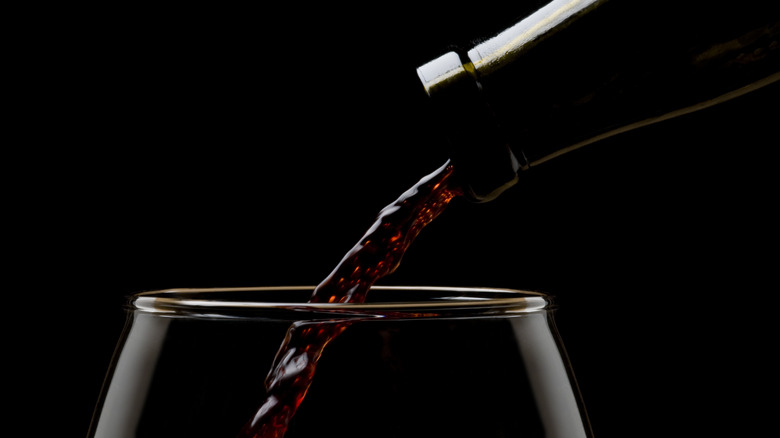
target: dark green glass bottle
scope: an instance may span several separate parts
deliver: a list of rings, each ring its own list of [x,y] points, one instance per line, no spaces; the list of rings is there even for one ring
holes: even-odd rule
[[[780,2],[761,0],[724,1],[594,0],[554,0],[540,10],[490,39],[465,50],[452,51],[418,68],[418,73],[438,115],[436,121],[452,143],[451,155],[467,194],[476,201],[488,201],[516,182],[518,173],[571,150],[626,131],[701,109],[768,85],[780,79]]]

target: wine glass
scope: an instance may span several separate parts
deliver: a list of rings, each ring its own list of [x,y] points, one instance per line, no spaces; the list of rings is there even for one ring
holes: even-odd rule
[[[365,304],[310,304],[311,286],[219,289],[181,289],[139,293],[128,299],[128,323],[121,338],[93,418],[88,438],[160,437],[236,437],[252,425],[268,396],[266,381],[293,334],[302,327],[331,334],[309,374],[308,390],[286,424],[284,437],[454,437],[571,438],[591,436],[590,426],[554,321],[552,300],[544,294],[505,289],[437,287],[372,287]]]

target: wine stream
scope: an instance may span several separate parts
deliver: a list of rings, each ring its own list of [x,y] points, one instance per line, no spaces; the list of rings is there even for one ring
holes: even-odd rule
[[[405,252],[423,228],[441,214],[452,199],[461,193],[452,182],[453,167],[449,162],[421,180],[393,203],[382,209],[376,221],[360,240],[344,257],[328,277],[316,287],[309,301],[313,303],[360,303],[365,301],[368,291],[377,280],[391,273],[398,267]],[[240,432],[238,438],[280,438],[284,436],[290,422],[306,394],[313,380],[317,364],[326,346],[347,328],[350,322],[343,320],[326,322],[297,322],[292,324],[274,360],[271,370],[266,379],[266,398],[253,417]]]

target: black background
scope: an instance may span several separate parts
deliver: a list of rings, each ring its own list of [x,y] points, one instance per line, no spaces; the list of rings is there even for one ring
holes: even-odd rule
[[[447,160],[445,137],[430,125],[415,68],[455,46],[494,34],[544,3],[527,1],[444,8],[439,3],[362,5],[300,4],[270,8],[117,6],[46,12],[40,45],[26,54],[21,70],[32,85],[21,87],[19,157],[7,162],[13,215],[10,271],[21,279],[8,295],[20,300],[21,335],[19,364],[36,372],[29,411],[56,421],[67,435],[85,433],[124,320],[122,305],[130,293],[165,288],[317,284],[369,227],[379,210]],[[545,163],[495,202],[477,205],[458,200],[414,243],[398,272],[383,283],[507,287],[548,292],[556,297],[558,323],[598,437],[698,435],[708,430],[760,429],[770,412],[763,399],[775,382],[774,331],[768,319],[777,261],[777,85],[720,106],[610,139]]]

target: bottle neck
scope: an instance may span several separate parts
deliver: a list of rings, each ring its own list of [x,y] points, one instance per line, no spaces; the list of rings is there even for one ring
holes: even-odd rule
[[[498,120],[487,101],[469,63],[463,63],[459,54],[450,52],[417,69],[418,74],[431,100],[433,108],[432,114],[435,119],[432,124],[450,140],[450,157],[456,171],[456,178],[466,197],[477,202],[485,202],[493,199],[517,182],[519,169],[528,164],[515,155],[504,133],[499,129]]]
[[[607,137],[720,103],[780,79],[780,6],[761,0],[745,0],[728,4],[696,1],[674,2],[635,0],[554,0],[537,12],[489,40],[460,53],[450,52],[417,69],[419,75],[452,145],[451,156],[468,194],[476,201],[490,201],[517,180],[517,171],[529,169],[561,154]]]

